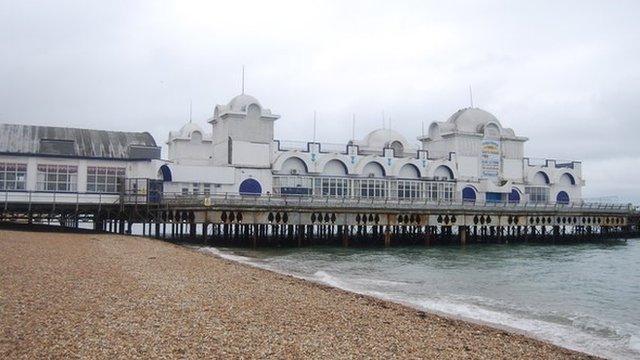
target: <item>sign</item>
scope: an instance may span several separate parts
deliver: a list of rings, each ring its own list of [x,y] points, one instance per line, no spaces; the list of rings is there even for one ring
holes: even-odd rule
[[[497,182],[500,174],[501,159],[500,150],[500,140],[483,139],[481,146],[480,171],[480,178],[485,179],[490,179]]]

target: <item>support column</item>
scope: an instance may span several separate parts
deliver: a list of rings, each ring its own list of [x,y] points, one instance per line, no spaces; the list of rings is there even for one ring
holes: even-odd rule
[[[466,245],[467,241],[467,230],[466,226],[459,226],[458,229],[460,241],[461,246],[462,245]]]
[[[391,232],[388,225],[385,227],[384,238],[384,245],[385,247],[389,247],[391,243]]]

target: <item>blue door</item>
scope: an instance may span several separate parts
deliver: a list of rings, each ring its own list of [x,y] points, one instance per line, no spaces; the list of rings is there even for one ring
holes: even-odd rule
[[[510,193],[508,197],[509,203],[511,203],[516,204],[520,202],[520,195],[518,191],[519,190],[513,189],[511,193]]]
[[[474,189],[470,187],[465,187],[462,192],[462,195],[463,201],[468,202],[475,202],[476,198],[476,193]]]
[[[557,194],[556,201],[559,204],[569,204],[570,200],[568,193],[565,192],[565,191],[561,191]]]
[[[262,191],[260,183],[254,179],[245,179],[240,185],[239,191],[241,195],[258,195],[262,193]]]

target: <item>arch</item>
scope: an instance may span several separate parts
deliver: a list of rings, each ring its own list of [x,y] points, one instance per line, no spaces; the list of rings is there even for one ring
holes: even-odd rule
[[[162,165],[159,169],[158,173],[158,177],[162,179],[163,182],[171,182],[172,180],[172,173],[170,169],[167,165]]]
[[[515,204],[519,203],[521,198],[520,193],[517,189],[514,188],[508,196],[508,202],[514,204]]]
[[[454,175],[453,172],[450,167],[449,167],[445,165],[440,165],[435,169],[434,174],[434,178],[436,178],[450,180],[454,179]]]
[[[399,172],[398,175],[399,178],[404,178],[415,179],[420,178],[420,172],[418,168],[413,164],[406,164],[401,167]]]
[[[533,180],[533,184],[540,185],[546,185],[550,184],[549,177],[546,173],[542,171],[539,171],[534,175]]]
[[[248,178],[241,182],[240,186],[239,187],[239,193],[242,195],[258,195],[262,193],[262,189],[260,184],[257,180],[250,178]]]
[[[261,114],[261,110],[258,104],[253,103],[248,105],[246,109],[247,113],[247,119],[254,120],[259,119]]]
[[[191,141],[201,142],[203,139],[203,135],[200,131],[194,130],[196,131],[192,131],[190,135]]]
[[[376,177],[380,178],[385,176],[385,172],[384,168],[381,164],[376,161],[370,161],[370,162],[366,164],[363,168],[362,175],[366,177]]]
[[[348,171],[347,165],[341,160],[335,159],[330,160],[324,165],[322,175],[337,176],[347,176]]]
[[[562,185],[569,186],[576,185],[576,183],[575,179],[573,175],[569,173],[565,173],[561,175],[559,179],[559,184]]]
[[[282,164],[280,171],[284,174],[289,174],[293,175],[306,174],[308,173],[308,169],[306,164],[303,160],[295,156],[293,156],[286,159]]]
[[[485,139],[493,139],[498,140],[500,137],[500,126],[494,122],[489,122],[484,126],[483,133]]]
[[[439,138],[440,134],[440,130],[439,125],[435,122],[433,122],[429,127],[428,132],[429,138],[433,140],[434,139]]]
[[[556,202],[559,204],[569,204],[570,200],[570,198],[567,192],[563,191],[561,191],[557,194],[556,198]]]
[[[394,150],[394,157],[402,157],[402,156],[404,153],[404,146],[400,141],[396,140],[395,140],[388,146]]]
[[[475,202],[476,200],[476,192],[474,188],[469,186],[466,187],[462,189],[462,197],[463,201],[468,202]]]

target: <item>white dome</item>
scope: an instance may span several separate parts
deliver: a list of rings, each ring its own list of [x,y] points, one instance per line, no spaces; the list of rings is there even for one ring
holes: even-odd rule
[[[179,132],[182,137],[190,137],[190,136],[193,132],[197,131],[204,135],[204,132],[202,128],[198,125],[194,123],[190,122],[189,122],[182,127]]]
[[[393,130],[389,129],[378,129],[371,132],[362,140],[360,144],[365,147],[378,150],[382,150],[383,148],[388,147],[395,141],[397,141],[401,143],[405,149],[410,148],[410,146],[407,140],[404,136],[397,132]]]
[[[258,100],[254,97],[250,95],[244,94],[240,94],[232,99],[228,104],[227,108],[235,112],[246,112],[248,105],[255,104],[262,108]]]
[[[482,128],[488,123],[495,123],[501,128],[503,128],[496,117],[490,113],[481,109],[475,108],[466,108],[457,111],[448,119],[446,123],[453,124],[456,130],[463,132],[474,133],[482,131]]]

